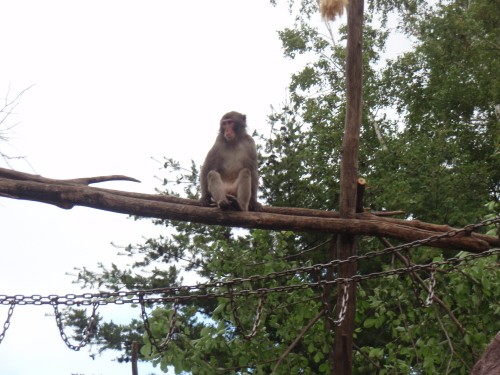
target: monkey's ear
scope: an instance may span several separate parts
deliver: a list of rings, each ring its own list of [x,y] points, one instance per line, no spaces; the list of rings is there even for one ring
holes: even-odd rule
[[[245,123],[246,121],[246,115],[244,114],[242,114],[242,119]]]

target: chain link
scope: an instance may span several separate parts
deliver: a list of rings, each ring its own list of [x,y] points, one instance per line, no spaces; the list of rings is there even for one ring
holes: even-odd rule
[[[347,304],[349,297],[349,291],[348,293],[349,283],[344,281],[342,284],[342,294],[340,300],[340,306],[338,309],[338,314],[337,319],[333,319],[331,315],[331,308],[330,303],[328,300],[327,289],[324,287],[328,284],[323,281],[320,282],[320,287],[322,291],[323,314],[330,322],[332,326],[340,326],[344,320],[346,315],[347,309]],[[338,297],[336,301],[339,301]]]
[[[348,289],[349,283],[345,282],[341,284],[342,289],[342,293],[340,301],[340,308],[338,310],[338,317],[335,321],[331,315],[332,310],[329,295],[332,292],[325,286],[330,285],[330,279],[329,281],[319,278],[318,284],[321,291],[321,299],[323,306],[323,313],[326,319],[331,323],[331,327],[338,326],[343,322],[347,309],[347,303],[349,296]],[[337,295],[337,304],[339,301],[339,299]]]
[[[97,313],[98,303],[93,303],[92,307],[92,313],[86,326],[82,340],[77,344],[75,345],[70,342],[67,336],[64,331],[64,328],[62,320],[62,315],[58,308],[58,303],[57,298],[54,298],[51,304],[52,304],[54,310],[56,322],[59,329],[60,335],[63,340],[67,346],[70,350],[78,351],[89,343],[91,337],[97,324]]]
[[[256,317],[251,331],[249,334],[245,334],[242,326],[241,321],[237,312],[237,307],[234,299],[234,295],[231,295],[230,300],[232,311],[233,316],[238,330],[243,335],[245,339],[249,340],[254,337],[257,333],[262,320],[264,301],[265,297],[265,293],[261,292],[263,293],[259,293],[259,300],[256,312]]]
[[[7,317],[5,322],[4,323],[2,332],[0,334],[0,344],[1,344],[9,327],[10,327],[10,321],[13,314],[14,309],[16,305],[13,303],[11,303],[7,313]]]
[[[334,322],[335,326],[340,326],[344,320],[346,315],[349,296],[349,294],[348,290],[349,286],[348,282],[344,282],[342,285],[342,292],[341,305],[339,310],[338,317]]]
[[[436,280],[435,276],[436,272],[436,267],[433,265],[430,270],[430,282],[428,290],[428,295],[426,300],[423,305],[423,307],[429,307],[432,305],[433,301],[435,288]]]
[[[142,295],[139,296],[142,317],[145,329],[147,333],[149,340],[151,344],[158,352],[162,352],[166,350],[173,336],[177,320],[178,300],[174,300],[172,317],[170,320],[170,324],[168,332],[165,338],[159,343],[152,333],[148,317],[145,306],[146,302],[144,300]]]

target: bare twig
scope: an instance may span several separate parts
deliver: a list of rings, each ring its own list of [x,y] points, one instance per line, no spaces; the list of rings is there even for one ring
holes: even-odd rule
[[[14,114],[15,108],[19,105],[22,95],[34,85],[32,85],[18,93],[13,99],[9,100],[10,86],[5,97],[3,100],[3,105],[0,109],[0,141],[4,142],[9,140],[9,134],[12,130],[19,123],[7,124],[7,119]],[[9,161],[19,159],[24,159],[24,156],[13,156],[9,155],[3,151],[0,151],[0,158],[4,159],[4,160],[9,167],[10,165]]]
[[[302,338],[307,332],[324,314],[324,310],[321,310],[317,315],[310,320],[308,324],[304,327],[303,328],[299,334],[295,339],[289,346],[285,352],[281,355],[276,364],[273,370],[272,374],[275,374],[277,370],[282,362],[299,342]]]
[[[447,375],[449,372],[449,367],[453,356],[456,356],[461,363],[470,371],[470,368],[466,362],[459,356],[458,355],[454,349],[452,341],[439,315],[437,308],[435,309],[435,313],[436,319],[437,319],[441,329],[446,338],[449,347],[451,352],[450,358],[448,362],[448,367],[446,373]]]

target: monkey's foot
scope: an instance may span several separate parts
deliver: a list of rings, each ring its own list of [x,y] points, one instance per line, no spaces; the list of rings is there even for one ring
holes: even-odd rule
[[[225,210],[231,210],[233,205],[233,203],[231,201],[227,200],[221,200],[217,202],[217,205],[220,209]]]
[[[236,196],[227,194],[229,195],[226,195],[227,198],[230,203],[230,209],[238,211],[243,211],[238,201]]]

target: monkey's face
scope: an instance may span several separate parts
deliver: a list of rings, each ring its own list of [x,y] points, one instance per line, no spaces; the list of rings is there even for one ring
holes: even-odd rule
[[[245,132],[246,122],[246,116],[240,113],[234,111],[225,114],[222,118],[220,122],[220,132],[224,138],[227,142],[231,142],[239,138],[240,134]]]
[[[225,139],[229,142],[233,141],[236,137],[237,130],[236,128],[237,126],[233,119],[226,119],[221,121],[221,133],[223,134]]]

